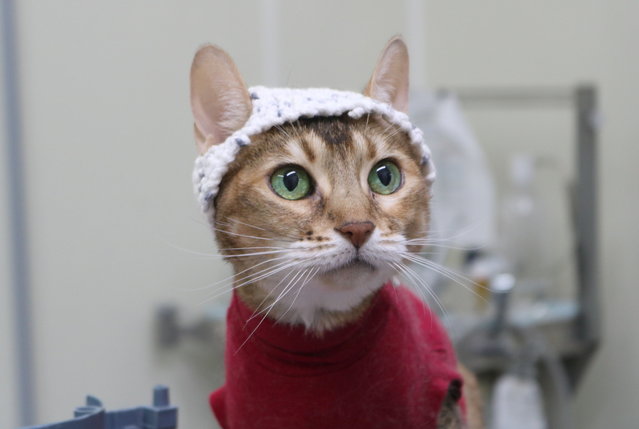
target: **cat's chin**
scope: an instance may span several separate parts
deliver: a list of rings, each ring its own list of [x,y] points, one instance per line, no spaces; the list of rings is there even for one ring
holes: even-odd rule
[[[302,323],[308,328],[315,331],[323,331],[335,328],[344,323],[355,320],[364,308],[362,305],[391,278],[392,272],[388,269],[374,266],[364,261],[355,261],[329,270],[316,277],[303,287],[298,294],[288,294],[282,298],[280,308],[287,311],[281,320],[292,324]]]
[[[334,279],[337,277],[343,280],[344,276],[349,277],[355,276],[359,276],[363,274],[370,273],[378,270],[378,268],[372,264],[366,261],[360,259],[356,259],[356,260],[331,269],[323,273],[320,277],[331,277]]]

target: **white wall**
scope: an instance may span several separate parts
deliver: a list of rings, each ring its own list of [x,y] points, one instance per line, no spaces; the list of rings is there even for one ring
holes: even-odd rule
[[[238,44],[238,33],[253,39],[252,26],[230,22],[213,4],[138,2],[96,5],[78,1],[54,2],[19,2],[20,45],[22,57],[25,139],[32,254],[38,420],[42,422],[67,418],[88,392],[100,396],[109,409],[147,403],[154,383],[171,385],[173,401],[180,406],[182,427],[202,427],[212,420],[206,402],[208,392],[216,385],[216,361],[200,365],[200,360],[217,358],[211,351],[195,349],[174,353],[159,353],[154,349],[152,324],[155,305],[166,302],[179,302],[192,314],[201,314],[206,293],[188,292],[229,274],[218,260],[196,257],[177,248],[211,253],[211,236],[198,211],[191,192],[190,172],[195,154],[188,100],[188,71],[194,50],[204,41],[215,40],[232,48]],[[229,2],[224,10],[254,20],[253,14]],[[256,69],[254,58],[239,59],[244,69]]]
[[[153,310],[158,303],[177,302],[192,318],[202,313],[205,292],[186,292],[228,275],[228,269],[214,259],[200,258],[175,247],[211,253],[211,237],[198,212],[191,193],[190,171],[194,154],[188,98],[188,71],[194,50],[203,42],[212,41],[230,51],[249,84],[261,83],[258,3],[225,1],[90,3],[74,0],[47,2],[24,0],[18,4],[28,189],[34,296],[38,421],[43,422],[66,418],[88,392],[102,397],[109,409],[148,402],[152,385],[160,381],[171,386],[173,400],[180,406],[181,428],[213,426],[206,404],[206,393],[219,383],[218,352],[189,343],[177,351],[159,352],[154,348],[152,334]],[[630,427],[639,416],[633,401],[639,378],[633,364],[639,357],[639,343],[630,318],[639,299],[631,266],[637,254],[638,229],[629,227],[637,216],[638,202],[629,185],[637,182],[638,129],[631,114],[636,110],[638,65],[636,54],[638,4],[630,0],[544,2],[449,2],[430,0],[425,6],[426,63],[430,83],[435,86],[524,85],[567,85],[591,80],[602,88],[602,105],[606,120],[601,143],[601,230],[605,341],[577,397],[578,428]],[[356,89],[363,86],[386,39],[403,30],[404,13],[398,2],[287,1],[280,18],[281,84],[328,86]],[[0,350],[6,350],[9,329],[4,287],[0,292]],[[8,383],[0,383],[0,419],[12,419],[5,411],[14,408]],[[14,371],[2,356],[0,380]],[[4,205],[0,205],[0,235],[5,227]],[[5,253],[0,245],[0,277]]]

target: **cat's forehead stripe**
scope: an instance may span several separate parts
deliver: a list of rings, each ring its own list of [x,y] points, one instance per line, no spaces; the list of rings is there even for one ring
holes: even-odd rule
[[[304,164],[304,161],[311,163],[313,163],[314,159],[314,152],[307,151],[307,149],[310,149],[308,139],[301,136],[300,138],[296,138],[289,141],[284,150],[289,154],[289,158],[288,162],[300,164]]]
[[[377,150],[376,146],[373,141],[369,138],[364,138],[364,136],[362,136],[365,140],[367,148],[368,154],[369,159],[373,159],[377,158]]]
[[[200,203],[204,211],[212,216],[214,210],[213,201],[218,192],[220,184],[230,165],[244,146],[251,144],[251,137],[278,126],[307,118],[337,117],[346,114],[355,120],[371,114],[376,114],[407,133],[412,143],[420,149],[423,155],[424,163],[428,164],[426,179],[431,183],[435,177],[435,169],[430,156],[430,150],[424,142],[422,132],[411,123],[407,115],[394,109],[389,105],[370,98],[358,93],[321,88],[301,89],[254,87],[249,89],[252,100],[252,113],[245,125],[230,136],[224,142],[212,146],[207,152],[196,159],[193,175],[194,186]],[[338,130],[327,129],[328,137],[336,142],[344,138],[344,134],[340,134]]]
[[[306,136],[302,136],[299,140],[299,144],[304,152],[309,162],[311,162],[311,163],[315,161],[317,157],[311,143]]]

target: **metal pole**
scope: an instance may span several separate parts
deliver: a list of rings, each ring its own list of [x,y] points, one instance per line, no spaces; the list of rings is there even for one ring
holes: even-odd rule
[[[597,143],[599,123],[597,94],[594,86],[588,85],[577,86],[575,91],[577,160],[577,184],[575,198],[575,211],[577,246],[576,252],[577,258],[580,311],[576,324],[577,336],[585,344],[586,352],[573,369],[575,373],[572,379],[576,380],[584,370],[592,354],[597,347],[600,339],[600,313],[598,291],[599,270],[598,265],[598,227],[597,203],[598,191],[597,181],[598,175],[597,162]]]
[[[6,114],[6,133],[8,201],[10,229],[10,248],[13,290],[13,300],[15,355],[17,380],[18,417],[20,426],[26,426],[34,423],[36,413],[34,399],[33,364],[31,324],[29,259],[25,201],[22,142],[21,108],[19,94],[19,80],[17,46],[15,22],[15,4],[13,0],[3,0],[1,4],[2,51],[4,68],[4,99]]]

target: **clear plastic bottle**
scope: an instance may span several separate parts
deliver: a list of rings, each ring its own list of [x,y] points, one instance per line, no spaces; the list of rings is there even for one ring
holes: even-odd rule
[[[549,286],[549,269],[553,252],[549,248],[547,221],[541,198],[535,190],[536,160],[532,155],[518,155],[511,158],[510,173],[510,185],[502,201],[500,211],[499,252],[504,263],[504,269],[514,275],[516,280],[515,293],[515,307],[531,305],[544,299]]]

